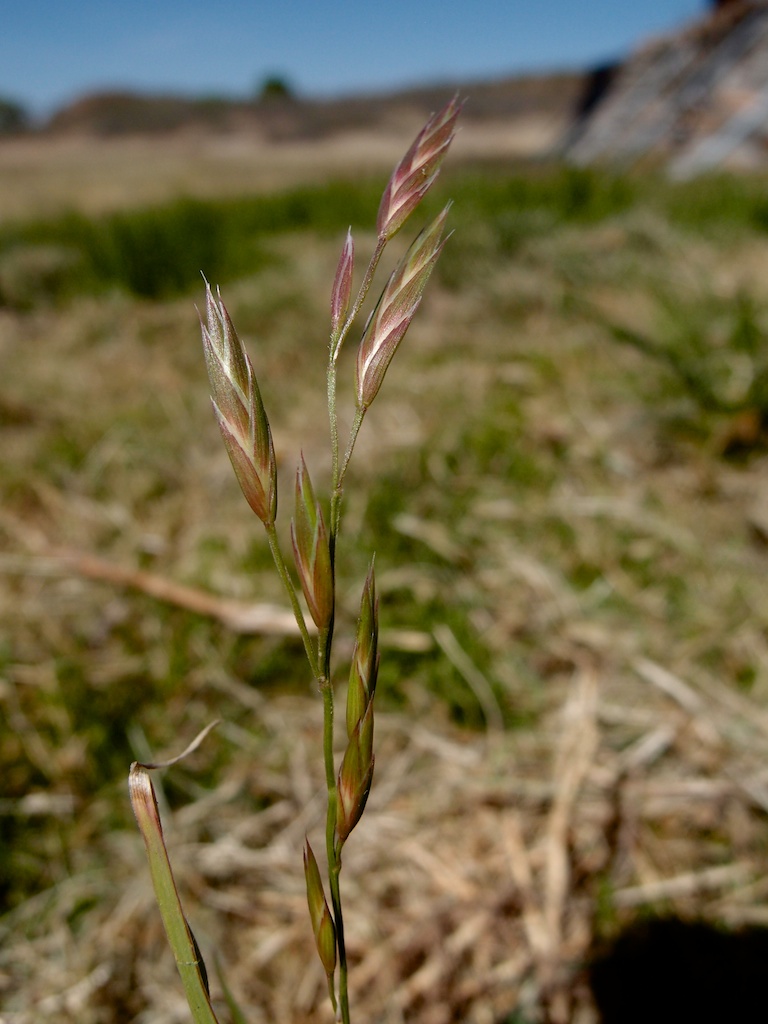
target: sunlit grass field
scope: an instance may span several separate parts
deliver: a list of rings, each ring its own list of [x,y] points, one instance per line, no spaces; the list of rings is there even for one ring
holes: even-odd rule
[[[196,315],[204,275],[221,290],[257,370],[286,486],[302,449],[318,485],[328,478],[324,382],[330,285],[347,224],[365,247],[387,171],[217,197],[201,187],[161,202],[90,213],[87,204],[0,221],[0,616],[0,828],[0,997],[17,1021],[179,1020],[141,964],[167,958],[145,891],[140,847],[124,786],[130,761],[181,749],[213,717],[223,722],[191,760],[165,777],[164,796],[189,844],[204,844],[289,801],[295,818],[296,881],[283,902],[302,934],[300,845],[313,797],[313,706],[300,645],[290,637],[240,631],[216,614],[216,599],[283,605],[264,540],[236,485],[211,412]],[[341,634],[350,638],[369,550],[375,550],[381,602],[382,662],[378,694],[382,712],[470,751],[501,734],[501,753],[472,765],[499,790],[514,767],[514,743],[536,742],[583,673],[597,680],[609,750],[619,752],[673,715],[641,672],[650,663],[749,719],[762,738],[736,746],[740,758],[762,749],[768,689],[768,458],[768,191],[764,181],[720,179],[673,185],[659,177],[495,164],[446,168],[430,209],[452,197],[452,237],[364,430],[349,479],[341,573]],[[621,884],[733,857],[732,835],[716,815],[683,858],[680,836],[666,848],[657,834]],[[192,905],[251,926],[248,896],[226,897],[226,863],[214,881],[194,866],[184,875]],[[705,736],[698,748],[682,727],[670,751],[694,771],[718,774],[725,754]],[[236,943],[223,942],[245,1003],[270,1008],[269,981],[238,978]],[[393,726],[373,783],[387,789],[388,763],[404,744]],[[211,597],[211,614],[176,600],[175,584]],[[615,921],[605,874],[595,873],[603,926]],[[351,408],[352,349],[340,369],[342,410]],[[324,1020],[320,986],[300,1003],[306,1019]],[[752,861],[767,837],[750,823],[741,830]],[[56,1000],[85,977],[93,981],[85,999]],[[516,1005],[512,988],[493,1002],[498,1021]],[[168,601],[148,594],[147,576],[169,583]],[[357,958],[377,940],[352,928]],[[415,1002],[410,1019],[441,1020]],[[464,1002],[465,1020],[489,1020]],[[87,555],[101,558],[101,580],[89,567]],[[544,778],[551,767],[528,754]]]

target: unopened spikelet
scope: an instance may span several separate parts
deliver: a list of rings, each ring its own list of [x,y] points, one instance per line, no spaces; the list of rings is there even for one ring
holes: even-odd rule
[[[411,147],[395,169],[382,197],[377,219],[377,229],[380,239],[385,240],[392,238],[419,204],[437,177],[443,160],[456,132],[456,123],[462,107],[456,94],[443,109],[432,116],[420,132]]]
[[[334,605],[334,588],[328,535],[320,505],[315,497],[308,471],[302,454],[297,472],[295,516],[291,524],[291,533],[296,567],[311,616],[319,630],[326,630],[332,621]]]
[[[350,737],[339,771],[337,781],[337,802],[336,831],[339,841],[343,844],[362,816],[369,794],[374,770],[373,739],[374,716],[373,711],[373,700],[371,699],[363,716],[358,722]]]
[[[332,339],[336,339],[349,309],[351,295],[354,260],[354,241],[349,228],[340,256],[333,284],[331,296],[331,333]]]
[[[377,304],[366,325],[357,355],[356,376],[356,391],[358,408],[365,411],[376,397],[388,367],[420,303],[424,290],[444,244],[443,232],[450,205],[449,203],[436,218],[419,234],[393,272]]]
[[[327,976],[331,977],[335,971],[337,955],[336,930],[325,896],[321,878],[315,857],[308,840],[305,840],[304,853],[304,869],[310,917],[317,950]]]
[[[201,319],[202,337],[211,390],[212,402],[226,448],[241,488],[252,510],[266,526],[274,523],[277,505],[276,462],[270,429],[253,368],[220,296],[216,300],[206,282],[206,320]]]
[[[351,665],[346,707],[347,738],[351,738],[357,725],[364,715],[374,695],[379,661],[377,646],[378,638],[378,600],[376,596],[373,563],[371,566],[363,590],[355,643]]]

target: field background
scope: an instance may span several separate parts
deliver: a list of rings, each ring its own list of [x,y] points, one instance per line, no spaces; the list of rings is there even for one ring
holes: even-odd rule
[[[768,747],[768,528],[765,432],[768,409],[768,202],[763,181],[721,178],[673,186],[652,172],[626,177],[529,160],[557,135],[551,118],[506,136],[491,122],[466,126],[427,206],[433,212],[452,197],[452,235],[419,314],[366,421],[349,481],[341,571],[340,650],[347,650],[370,550],[376,550],[382,629],[376,778],[368,810],[345,859],[353,1008],[368,1021],[481,1022],[596,1019],[583,968],[589,956],[625,922],[650,911],[673,911],[735,926],[768,923],[765,754]],[[265,144],[246,135],[95,139],[80,135],[3,141],[0,151],[0,559],[1,857],[0,1002],[10,1022],[185,1021],[187,1014],[160,926],[125,788],[130,761],[175,753],[214,717],[223,721],[199,751],[161,778],[167,833],[190,919],[205,952],[218,947],[226,975],[251,1020],[327,1021],[323,980],[311,949],[300,864],[304,833],[320,833],[319,702],[308,690],[300,646],[283,632],[282,597],[259,529],[237,489],[211,413],[194,304],[201,302],[200,270],[221,290],[257,370],[275,438],[285,498],[302,448],[318,487],[328,478],[324,384],[329,288],[347,224],[364,255],[387,174],[419,123],[406,115],[384,132]],[[253,631],[251,605],[269,605],[266,631]],[[351,386],[352,345],[339,374]]]

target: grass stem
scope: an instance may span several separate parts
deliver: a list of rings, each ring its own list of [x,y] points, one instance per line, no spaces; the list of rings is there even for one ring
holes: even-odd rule
[[[265,527],[272,556],[279,575],[287,592],[300,633],[306,654],[315,679],[319,681],[322,674],[317,650],[308,629],[304,615],[292,580],[282,553],[274,524],[266,524]]]

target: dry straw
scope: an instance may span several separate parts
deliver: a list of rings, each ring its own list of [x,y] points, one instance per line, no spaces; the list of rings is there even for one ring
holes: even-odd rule
[[[346,748],[338,766],[334,754],[334,691],[332,683],[332,655],[336,585],[335,558],[340,532],[344,479],[364,417],[379,391],[388,367],[420,304],[423,292],[443,247],[448,205],[418,236],[394,268],[364,328],[356,359],[355,414],[342,456],[336,406],[338,355],[361,311],[386,245],[400,230],[432,186],[455,133],[461,105],[455,96],[441,111],[431,117],[393,173],[383,195],[377,216],[377,241],[353,301],[355,249],[351,231],[344,241],[331,291],[331,325],[327,379],[332,479],[327,521],[314,489],[302,454],[295,482],[295,510],[291,525],[294,570],[314,627],[308,624],[291,571],[281,549],[276,526],[277,502],[276,461],[270,426],[252,365],[220,296],[206,284],[205,312],[201,325],[213,407],[230,460],[246,500],[264,527],[277,569],[286,588],[315,681],[323,701],[324,720],[322,745],[327,797],[325,848],[328,874],[326,886],[309,840],[304,845],[304,869],[311,927],[336,1017],[345,1024],[350,1020],[347,959],[340,879],[343,847],[364,812],[373,779],[374,700],[378,667],[378,609],[373,561],[364,583],[346,701]],[[198,1024],[215,1022],[205,967],[181,908],[165,846],[148,765],[133,764],[130,777],[131,802],[146,845],[156,896],[193,1016]]]

